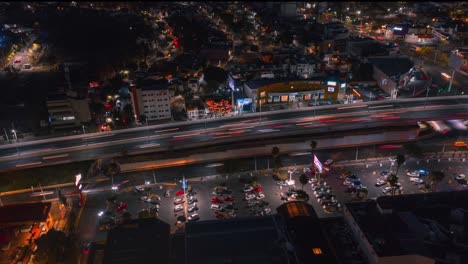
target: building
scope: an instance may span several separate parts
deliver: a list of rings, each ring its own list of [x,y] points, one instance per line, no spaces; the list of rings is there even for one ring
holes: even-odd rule
[[[37,203],[16,204],[1,206],[0,211],[0,261],[10,259],[10,256],[16,251],[17,247],[27,245],[49,230],[53,224],[53,219],[50,210],[53,205],[49,202],[43,203],[41,202]],[[25,247],[18,261],[27,261],[31,255],[28,247]]]
[[[46,102],[49,115],[49,122],[50,126],[54,129],[59,129],[77,127],[81,126],[81,123],[88,123],[91,119],[91,115],[88,102],[84,99],[72,99],[68,97],[64,94],[57,94],[55,95],[49,95]]]
[[[285,220],[287,228],[286,227],[289,244],[294,248],[295,254],[300,261],[298,263],[322,263],[324,264],[337,263],[336,255],[323,231],[321,224],[312,206],[306,202],[298,201],[292,201],[283,204],[277,208],[278,215],[281,215]]]
[[[336,101],[345,97],[346,85],[344,82],[337,81],[314,81],[310,80],[304,81],[299,80],[293,81],[282,81],[275,79],[265,79],[263,80],[257,80],[249,81],[244,83],[244,91],[246,95],[252,99],[255,109],[259,112],[262,105],[271,104],[286,104],[299,101],[309,101],[313,100],[328,101]]]
[[[169,119],[171,118],[170,99],[170,95],[168,81],[163,78],[160,79],[146,78],[137,85],[131,87],[131,97],[133,109],[137,119],[142,115],[146,117],[148,121]]]
[[[357,59],[364,60],[368,57],[377,56],[385,56],[390,54],[390,47],[387,47],[383,44],[379,43],[368,37],[353,37],[348,40],[347,47],[347,53],[352,57],[359,58]]]
[[[448,192],[417,194],[396,196],[386,196],[364,202],[346,204],[344,211],[344,218],[351,230],[362,251],[367,255],[368,263],[372,264],[381,263],[450,263],[457,264],[468,263],[468,207],[465,202],[468,197],[468,191],[459,191],[455,192]]]
[[[392,96],[392,98],[396,98],[397,94],[396,95],[397,91],[405,87],[409,80],[414,66],[414,62],[407,57],[403,56],[384,56],[380,57],[370,57],[366,60],[373,65],[373,78],[377,83],[378,86],[388,94]]]
[[[206,119],[207,117],[208,111],[202,101],[198,99],[194,99],[186,103],[186,108],[187,116],[189,120],[195,120]]]
[[[185,264],[208,264],[231,263],[256,264],[295,263],[295,258],[294,253],[288,251],[286,230],[284,220],[279,216],[264,216],[262,217],[249,217],[235,218],[220,220],[212,220],[196,222],[187,224],[185,230]]]
[[[155,218],[147,218],[145,219],[133,219],[128,223],[122,224],[108,231],[107,240],[104,250],[104,264],[113,264],[148,263],[148,260],[154,260],[153,263],[169,263],[169,252],[170,246],[169,242],[170,232],[170,227],[167,223]]]
[[[188,88],[190,88],[194,93],[199,92],[200,85],[199,80],[198,78],[190,78],[188,81]]]

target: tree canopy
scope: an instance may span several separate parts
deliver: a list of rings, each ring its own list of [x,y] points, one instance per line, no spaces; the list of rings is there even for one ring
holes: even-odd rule
[[[221,84],[227,81],[228,77],[228,76],[225,70],[221,68],[217,67],[207,67],[204,71],[204,78],[206,82],[210,81],[214,81],[218,83],[219,84]]]

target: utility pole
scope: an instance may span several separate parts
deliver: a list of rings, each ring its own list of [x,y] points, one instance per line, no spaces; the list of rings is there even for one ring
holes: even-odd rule
[[[450,92],[452,87],[453,81],[455,74],[455,69],[452,70],[452,75],[450,81],[448,89],[448,92]]]
[[[7,141],[9,142],[9,138],[5,128],[3,128],[4,130],[5,136]]]
[[[157,183],[156,179],[156,175],[154,170],[152,171],[154,182],[155,185]]]

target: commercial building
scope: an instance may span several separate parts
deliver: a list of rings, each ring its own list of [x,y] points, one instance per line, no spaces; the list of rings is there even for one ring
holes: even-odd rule
[[[170,246],[169,242],[170,230],[170,225],[155,218],[148,218],[146,219],[134,219],[127,223],[118,226],[108,231],[107,241],[104,250],[104,264],[113,264],[146,263],[150,262],[159,263],[169,263],[169,252]]]
[[[46,102],[49,115],[49,122],[50,126],[54,129],[70,128],[79,126],[83,123],[89,122],[91,119],[91,115],[88,102],[84,99],[73,99],[68,97],[64,94],[58,94],[54,95],[49,95]]]
[[[373,78],[377,83],[379,87],[394,98],[396,98],[398,90],[404,88],[408,82],[414,66],[414,62],[407,57],[403,56],[384,56],[380,57],[370,57],[366,60],[373,65]]]
[[[159,79],[147,78],[142,81],[138,86],[131,86],[131,98],[132,102],[133,110],[135,114],[136,118],[140,118],[140,116],[144,115],[148,121],[169,119],[171,118],[170,99],[170,95],[168,81],[163,78]]]
[[[331,81],[300,81],[283,81],[272,79],[268,79],[266,80],[259,80],[249,81],[244,83],[244,91],[247,96],[251,98],[257,111],[260,110],[261,105],[272,104],[285,104],[300,101],[309,101],[313,100],[326,101],[336,101],[345,97],[346,83],[337,80]]]
[[[458,191],[456,192],[445,192],[382,197],[364,202],[346,204],[344,211],[344,218],[351,230],[361,250],[365,253],[369,264],[384,263],[452,263],[457,264],[468,263],[468,207],[465,202],[468,197],[468,191]]]

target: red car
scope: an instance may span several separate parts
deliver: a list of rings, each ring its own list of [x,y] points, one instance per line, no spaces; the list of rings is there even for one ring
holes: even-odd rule
[[[14,62],[15,64],[20,63],[21,63],[21,60],[15,60]]]
[[[114,210],[117,211],[121,211],[128,208],[128,205],[122,202],[121,202],[119,206]]]
[[[231,197],[225,197],[224,200],[226,202],[234,202],[235,200]]]
[[[216,211],[215,216],[217,219],[223,219],[226,217],[224,215],[217,212]]]
[[[184,191],[182,188],[181,190],[177,191],[175,195],[178,196],[184,195]]]
[[[258,188],[254,188],[253,191],[254,193],[258,193],[262,192],[262,188],[260,187],[256,187]]]
[[[211,201],[212,203],[219,204],[223,203],[223,201],[217,197],[213,197]]]

